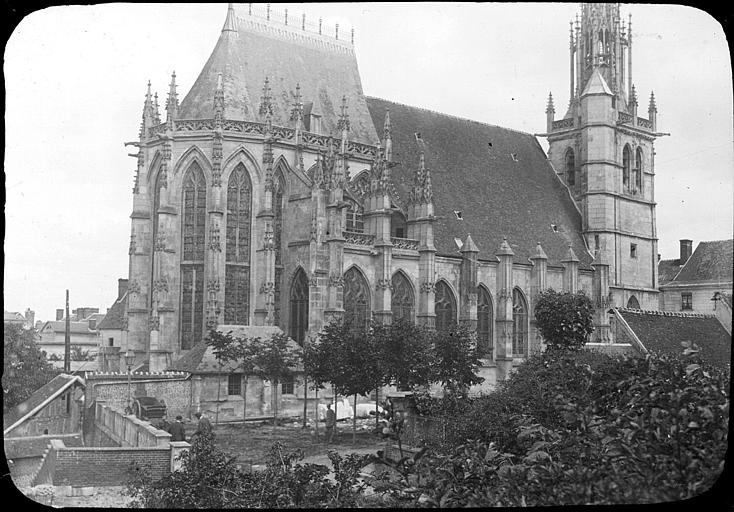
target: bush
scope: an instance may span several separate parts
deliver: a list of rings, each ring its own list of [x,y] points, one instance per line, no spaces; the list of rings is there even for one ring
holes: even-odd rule
[[[534,312],[538,328],[549,349],[562,349],[579,350],[587,341],[589,336],[594,330],[592,322],[593,310],[593,303],[582,291],[574,294],[567,292],[557,292],[550,289],[540,292],[536,301]]]

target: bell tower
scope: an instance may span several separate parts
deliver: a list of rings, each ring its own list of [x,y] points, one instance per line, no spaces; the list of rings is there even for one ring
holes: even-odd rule
[[[561,180],[566,184],[582,215],[583,233],[589,247],[595,255],[595,261],[605,261],[609,266],[609,306],[627,306],[634,297],[643,309],[657,309],[657,241],[654,187],[654,141],[657,136],[655,98],[651,93],[647,119],[639,116],[636,90],[632,80],[632,22],[631,14],[626,25],[621,19],[619,4],[590,3],[581,5],[581,17],[570,23],[569,36],[569,105],[563,118],[556,120],[553,99],[550,95],[546,110],[547,120],[548,156]]]

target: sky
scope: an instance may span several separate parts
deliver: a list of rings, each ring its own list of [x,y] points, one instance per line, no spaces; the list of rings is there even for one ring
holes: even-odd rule
[[[137,141],[147,80],[164,105],[171,73],[176,72],[180,100],[188,92],[213,49],[226,16],[227,4],[109,4],[90,6],[56,6],[32,13],[22,20],[8,40],[5,52],[6,117],[5,168],[6,175],[4,309],[11,311],[34,309],[39,320],[53,320],[55,309],[64,307],[65,290],[69,288],[71,308],[90,306],[105,311],[116,300],[117,278],[127,278],[133,179],[137,162],[124,142]],[[578,11],[578,4],[354,3],[350,4],[276,4],[280,17],[286,8],[296,24],[304,11],[310,24],[322,17],[326,28],[339,22],[341,39],[355,29],[355,47],[364,93],[377,97],[531,133],[543,133],[548,92],[552,92],[559,118],[568,104],[568,23]],[[678,257],[678,239],[713,240],[733,238],[734,163],[731,61],[723,29],[715,19],[703,11],[687,6],[622,4],[622,17],[633,14],[633,76],[643,117],[653,89],[658,107],[658,130],[670,134],[655,141],[658,248],[664,259]],[[239,14],[247,15],[248,4],[236,4]]]

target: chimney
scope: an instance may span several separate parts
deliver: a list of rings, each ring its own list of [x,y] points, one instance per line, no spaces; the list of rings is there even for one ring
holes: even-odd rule
[[[59,321],[63,319],[64,317],[64,310],[62,309],[56,309],[56,321]]]
[[[124,279],[120,278],[122,279],[118,279],[118,300],[122,298],[122,296],[126,293],[128,285],[128,279]]]
[[[679,265],[684,265],[690,257],[692,253],[692,240],[684,239],[680,239],[680,256]]]
[[[96,319],[89,319],[88,322],[88,329],[91,330],[95,330],[96,328]]]
[[[35,312],[27,308],[24,317],[25,315],[26,324],[29,328],[33,328],[33,327],[35,323]]]

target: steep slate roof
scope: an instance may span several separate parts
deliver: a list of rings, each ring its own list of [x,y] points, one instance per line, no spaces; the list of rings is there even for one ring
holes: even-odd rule
[[[514,262],[529,263],[528,258],[535,252],[536,244],[540,242],[550,265],[560,265],[569,248],[569,242],[580,261],[580,268],[589,268],[592,259],[581,236],[581,215],[574,205],[567,189],[557,177],[535,137],[529,134],[375,98],[368,97],[367,101],[375,126],[382,128],[386,109],[390,110],[393,158],[397,165],[393,168],[392,177],[399,196],[397,203],[404,206],[412,185],[413,170],[417,168],[419,155],[414,133],[419,132],[425,143],[425,162],[431,173],[436,221],[434,225],[435,244],[439,254],[460,256],[453,238],[465,239],[469,232],[479,249],[479,258],[495,260],[495,254],[505,236],[515,254]],[[460,210],[464,220],[457,220],[454,210]],[[557,226],[557,232],[553,231],[551,224]],[[510,155],[515,153],[517,162]]]
[[[25,322],[25,318],[21,313],[4,311],[4,321],[8,322],[11,321],[18,321]]]
[[[118,298],[109,310],[102,321],[97,324],[97,329],[101,330],[102,329],[122,329],[123,325],[123,320],[127,313],[127,292],[125,292],[122,297]]]
[[[93,335],[95,332],[90,330],[87,322],[80,322],[70,321],[70,332],[75,333],[88,334]],[[44,331],[49,324],[54,332],[65,332],[65,321],[63,320],[61,321],[49,321],[45,323],[42,329]]]
[[[328,37],[300,30],[300,27],[287,26],[274,20],[269,21],[248,15],[236,19],[237,30],[229,30],[231,22],[229,15],[217,44],[195,83],[180,105],[179,117],[183,119],[213,119],[213,95],[216,87],[218,74],[222,73],[225,102],[225,118],[234,120],[263,121],[258,112],[265,78],[269,78],[274,109],[273,125],[292,126],[293,122],[289,120],[297,83],[300,84],[302,103],[313,102],[312,110],[322,116],[322,134],[341,135],[336,129],[342,98],[346,94],[351,127],[350,140],[374,145],[378,139],[365,103],[355,55],[351,44]]]
[[[673,279],[671,284],[696,283],[713,283],[732,282],[734,272],[733,268],[734,262],[734,239],[716,241],[700,242],[696,249],[688,260],[683,266],[677,276]]]
[[[84,382],[77,376],[65,374],[60,374],[55,377],[49,382],[37,390],[25,401],[5,413],[3,419],[4,429],[5,429],[22,419],[37,407],[54,395],[59,394],[65,389],[71,386],[76,382],[83,386]]]
[[[658,263],[658,280],[660,285],[663,285],[673,280],[680,270],[680,259],[671,259],[669,260],[660,260]]]
[[[619,312],[646,348],[651,351],[681,355],[684,349],[681,343],[690,341],[695,343],[700,349],[699,355],[702,359],[718,366],[724,366],[731,362],[731,338],[716,317],[712,315],[676,313],[618,308]]]
[[[184,355],[168,367],[166,371],[183,371],[196,374],[209,373],[230,373],[234,371],[241,371],[236,369],[237,362],[230,362],[220,367],[211,347],[206,344],[206,341],[202,341],[194,346]],[[221,325],[217,327],[217,331],[224,333],[231,333],[234,337],[257,338],[264,339],[268,338],[274,334],[282,333],[281,328],[274,326],[252,326],[230,325]],[[298,347],[295,341],[290,340],[291,346]]]

